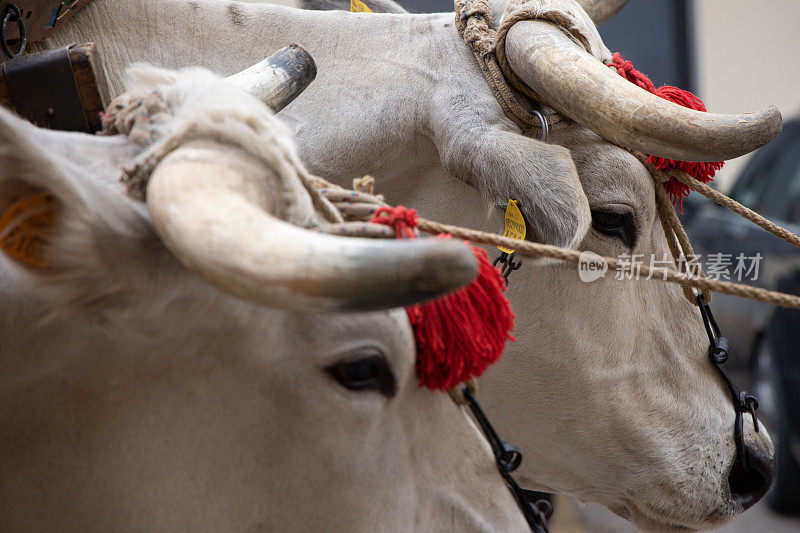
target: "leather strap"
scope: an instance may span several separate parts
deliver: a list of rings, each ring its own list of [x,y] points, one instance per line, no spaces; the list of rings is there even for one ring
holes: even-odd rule
[[[516,447],[505,442],[499,437],[469,387],[465,386],[461,391],[464,399],[471,410],[475,419],[481,428],[494,454],[497,467],[529,525],[532,533],[549,533],[547,522],[552,516],[553,508],[548,494],[522,489],[510,473],[518,468],[522,461],[522,455]]]

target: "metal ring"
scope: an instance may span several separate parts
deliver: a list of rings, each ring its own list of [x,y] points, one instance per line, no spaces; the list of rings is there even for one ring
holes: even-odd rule
[[[540,499],[532,504],[537,512],[541,514],[545,522],[551,518],[554,512],[553,504],[549,500],[545,499]]]
[[[536,110],[531,110],[530,113],[536,116],[539,120],[541,125],[542,131],[542,135],[540,140],[543,142],[547,142],[549,135],[549,124],[544,116],[540,111]]]
[[[12,4],[7,4],[6,10],[0,30],[0,46],[5,53],[10,58],[18,57],[25,52],[27,40],[27,31],[19,8]],[[19,34],[19,46],[17,52],[12,52],[7,41],[7,24],[17,22]]]

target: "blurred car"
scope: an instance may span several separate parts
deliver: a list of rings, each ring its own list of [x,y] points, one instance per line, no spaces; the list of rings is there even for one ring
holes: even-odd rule
[[[771,431],[775,443],[778,466],[777,480],[769,496],[769,503],[776,511],[800,513],[800,311],[783,309],[751,300],[715,294],[712,307],[722,332],[731,342],[733,350],[730,364],[748,372],[747,388],[756,394],[761,404],[759,414]],[[800,250],[717,204],[706,204],[695,210],[688,219],[687,231],[707,273],[723,274],[718,279],[743,282],[768,289],[800,294]],[[738,178],[730,194],[732,198],[795,233],[800,232],[800,119],[786,123],[782,134],[754,156]],[[737,271],[742,259],[746,266]],[[728,265],[727,273],[719,264]]]

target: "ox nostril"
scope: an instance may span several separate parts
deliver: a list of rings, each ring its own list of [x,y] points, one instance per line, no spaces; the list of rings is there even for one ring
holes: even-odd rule
[[[741,506],[742,510],[749,508],[760,500],[772,485],[775,475],[775,462],[774,457],[769,457],[750,446],[744,446],[744,461],[737,459],[734,463],[729,474],[729,484],[732,501],[736,505]],[[741,463],[745,462],[746,466]]]

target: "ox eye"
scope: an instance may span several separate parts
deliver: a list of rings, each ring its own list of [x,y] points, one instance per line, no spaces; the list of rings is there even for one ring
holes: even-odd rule
[[[631,249],[635,247],[637,235],[634,217],[632,212],[628,211],[624,212],[592,210],[592,228],[604,235],[619,238],[627,247]]]
[[[394,376],[384,356],[372,351],[357,357],[338,362],[326,368],[326,372],[339,384],[349,390],[358,392],[365,391],[376,391],[389,398],[393,397],[396,392],[396,384]]]

